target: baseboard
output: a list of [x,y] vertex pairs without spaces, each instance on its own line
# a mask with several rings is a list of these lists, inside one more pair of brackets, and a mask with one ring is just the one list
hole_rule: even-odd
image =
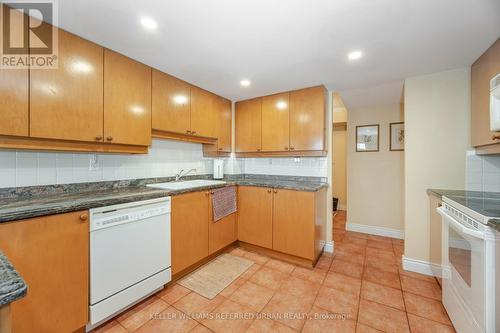
[[442,277],[442,269],[441,265],[436,264],[421,260],[405,257],[403,254],[403,261],[402,259],[403,269],[405,270],[431,276]]
[[404,231],[400,230],[382,227],[378,227],[351,223],[346,223],[346,230],[351,231],[369,234],[388,237],[400,239],[404,239]]
[[344,204],[338,204],[337,209],[337,210],[346,211],[346,205]]
[[333,253],[334,249],[334,242],[332,241],[328,242],[326,242],[324,246],[324,252],[331,253]]

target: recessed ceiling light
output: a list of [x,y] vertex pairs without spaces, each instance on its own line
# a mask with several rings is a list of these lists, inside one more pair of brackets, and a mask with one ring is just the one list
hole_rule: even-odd
[[143,16],[140,21],[143,27],[149,30],[155,30],[157,27],[157,22],[151,18],[149,17]]
[[353,51],[348,54],[348,59],[351,60],[357,60],[361,58],[362,58],[363,54],[361,51]]
[[246,79],[244,79],[240,81],[240,85],[243,87],[247,87],[250,86],[251,83],[250,80]]

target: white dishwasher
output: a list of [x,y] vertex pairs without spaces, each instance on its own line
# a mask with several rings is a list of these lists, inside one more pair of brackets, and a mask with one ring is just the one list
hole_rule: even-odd
[[87,327],[87,331],[113,316],[160,289],[171,280],[171,250],[170,223],[171,201],[170,197],[154,199],[110,206],[90,210],[90,323]]

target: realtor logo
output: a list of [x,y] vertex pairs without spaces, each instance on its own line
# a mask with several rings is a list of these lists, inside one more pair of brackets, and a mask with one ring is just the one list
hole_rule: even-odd
[[24,69],[28,68],[45,69],[57,69],[57,27],[57,0],[47,0],[41,1],[33,0],[29,1],[25,0],[11,0],[9,1],[0,1],[1,5],[1,10],[0,14],[1,22],[1,51],[0,68],[5,69]]

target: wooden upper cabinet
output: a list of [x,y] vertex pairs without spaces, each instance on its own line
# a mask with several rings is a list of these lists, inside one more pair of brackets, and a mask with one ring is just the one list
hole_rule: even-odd
[[60,333],[73,332],[87,324],[89,304],[88,294],[89,288],[89,226],[86,211],[82,211],[0,224],[0,247],[26,282],[28,289],[27,296],[11,304],[12,326],[12,332],[19,333],[46,332]]
[[58,53],[58,68],[53,70],[49,69],[30,69],[30,133],[32,137],[82,141],[103,142],[103,48],[97,45],[60,29],[58,35],[59,48]]
[[[28,136],[29,132],[28,85],[28,69],[0,69],[0,98],[1,102],[0,119],[0,135]],[[23,19],[23,14],[14,10],[10,10],[10,19],[13,26],[17,26]],[[19,34],[12,36],[16,45],[25,45],[24,51],[27,53],[28,47],[28,41],[23,38],[23,30]],[[28,20],[24,20],[24,31],[28,28]],[[9,10],[4,4],[2,10]]]
[[290,92],[290,150],[294,151],[317,151],[325,149],[326,101],[326,94],[324,86],[319,86]]
[[493,139],[493,135],[499,133],[495,133],[490,130],[490,82],[493,77],[500,73],[500,38],[471,66],[471,144],[475,147],[497,143],[500,142]]
[[262,98],[256,98],[254,99],[240,101],[235,104],[235,148],[236,152],[256,152],[261,151],[262,145],[261,139],[262,121]]
[[173,274],[178,273],[208,256],[209,250],[209,233],[208,229],[209,213],[208,200],[209,192],[205,191],[200,191],[180,195],[172,196],[171,229],[172,270]]
[[104,142],[148,146],[151,142],[151,68],[147,66],[108,49],[104,50]]
[[273,249],[285,253],[312,260],[315,259],[315,192],[305,192],[289,190],[277,189],[274,194],[273,209]]
[[191,132],[190,134],[198,136],[216,138],[216,128],[215,124],[216,120],[216,100],[217,96],[207,91],[192,85],[191,92]]
[[189,134],[191,125],[190,122],[190,91],[191,87],[188,83],[169,75],[154,69],[152,71],[152,129],[157,130],[185,134]]
[[290,146],[289,137],[289,114],[290,94],[288,93],[283,93],[262,97],[262,151],[269,152],[288,151]]
[[271,249],[273,248],[273,196],[272,189],[268,188],[247,186],[238,186],[238,239],[247,243]]
[[216,123],[217,126],[218,150],[220,152],[230,153],[232,148],[232,105],[231,101],[223,98],[219,98],[218,109],[216,110],[218,115],[218,119]]

